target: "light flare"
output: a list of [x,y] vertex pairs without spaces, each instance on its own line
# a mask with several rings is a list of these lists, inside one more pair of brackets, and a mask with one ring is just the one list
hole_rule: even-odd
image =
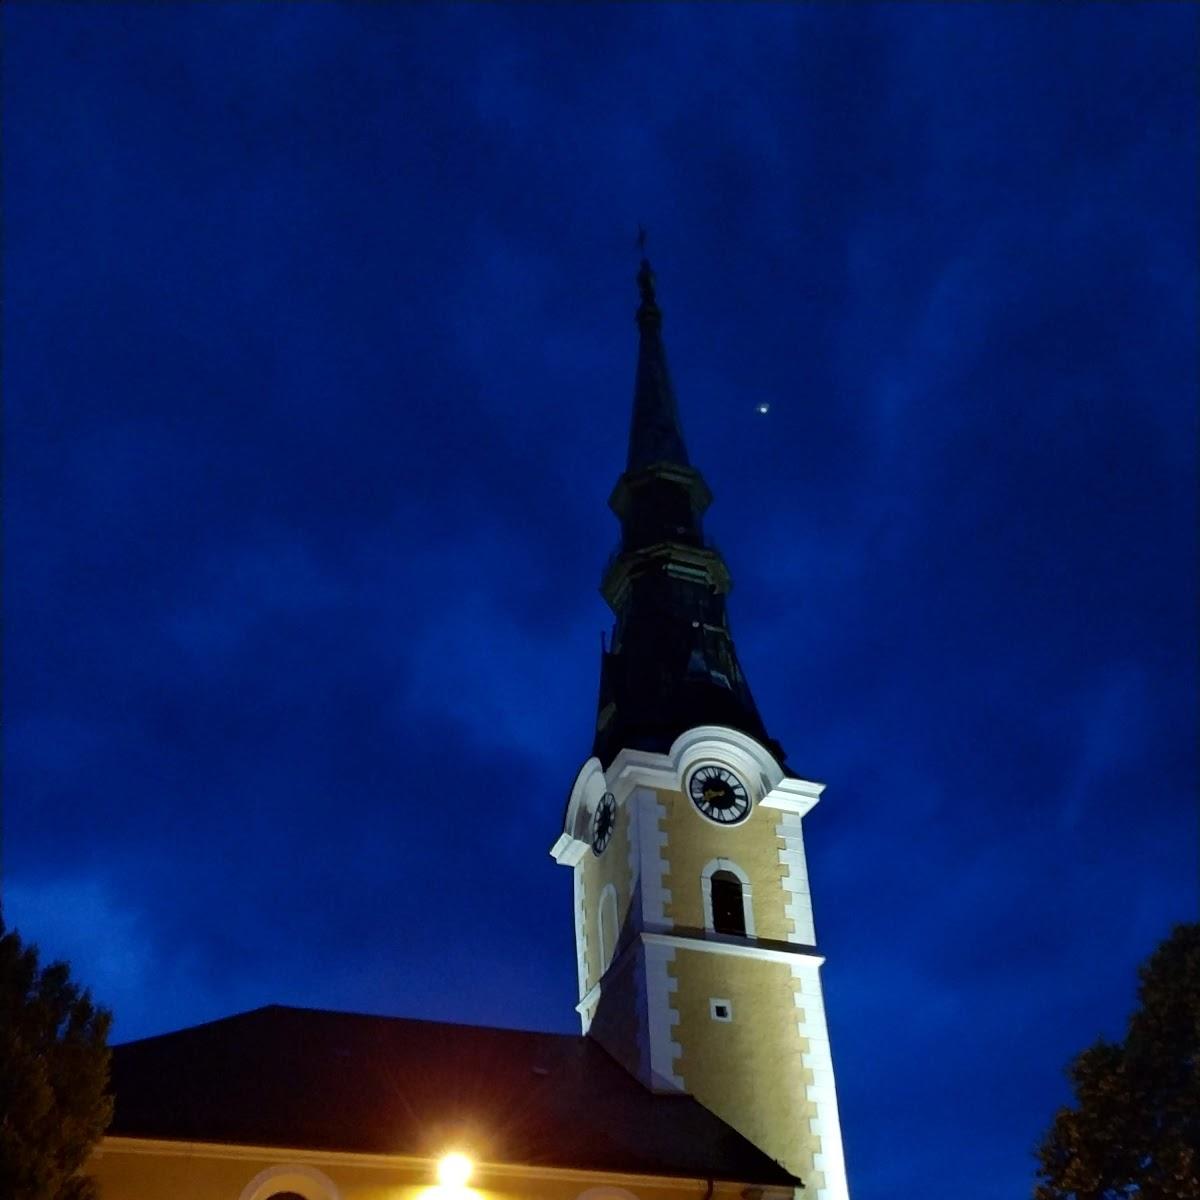
[[437,1172],[438,1182],[447,1189],[459,1189],[465,1187],[471,1177],[473,1165],[470,1159],[465,1155],[459,1152],[451,1152],[442,1157],[438,1163]]

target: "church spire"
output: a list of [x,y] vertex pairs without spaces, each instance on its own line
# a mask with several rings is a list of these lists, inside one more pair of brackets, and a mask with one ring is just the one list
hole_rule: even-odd
[[849,1200],[843,1156],[801,821],[820,796],[824,785],[795,777],[762,721],[735,649],[727,609],[731,573],[702,526],[712,495],[685,448],[667,368],[653,274],[642,252],[637,319],[640,338],[628,462],[608,501],[620,522],[620,540],[604,571],[601,590],[615,617],[611,637],[602,647],[598,710],[592,751],[576,777],[552,855],[572,870],[580,1017],[583,1030],[649,1090],[689,1095],[785,1167],[815,1200]]
[[680,423],[661,333],[662,315],[656,300],[654,275],[648,259],[643,256],[637,278],[641,299],[636,318],[640,334],[633,414],[628,447],[627,470],[633,471],[661,461],[688,466],[688,457]]
[[781,761],[784,752],[767,734],[736,655],[726,612],[726,597],[733,585],[724,559],[705,537],[702,518],[712,496],[700,472],[689,462],[668,370],[652,268],[643,255],[637,278],[641,299],[636,315],[640,338],[627,463],[609,501],[621,524],[621,541],[606,569],[601,590],[616,617],[611,642],[604,651],[594,752],[606,767],[622,748],[666,751],[680,733],[703,724],[729,726],[752,736]]

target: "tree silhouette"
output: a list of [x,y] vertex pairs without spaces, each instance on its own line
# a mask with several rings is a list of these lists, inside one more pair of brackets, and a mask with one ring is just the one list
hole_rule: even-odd
[[1123,1042],[1099,1041],[1081,1053],[1068,1068],[1077,1105],[1059,1110],[1039,1150],[1037,1200],[1200,1200],[1200,923],[1179,925],[1140,970],[1139,1002]]
[[112,1117],[112,1098],[107,1093],[110,1053],[106,1043],[111,1014],[93,1004],[88,992],[71,981],[67,963],[54,963],[39,970],[37,949],[23,944],[16,931],[6,931],[0,919],[0,1195],[7,1200],[91,1200],[95,1193],[93,1181],[80,1173],[94,1144],[102,1135]]

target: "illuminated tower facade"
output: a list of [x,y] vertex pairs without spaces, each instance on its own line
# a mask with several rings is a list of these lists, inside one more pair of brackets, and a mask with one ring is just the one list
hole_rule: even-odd
[[639,272],[639,349],[627,463],[609,501],[621,524],[620,543],[605,572],[602,591],[614,614],[614,629],[603,652],[594,746],[570,793],[563,830],[551,853],[573,872],[579,1004],[583,1029],[653,1091],[689,1093],[804,1182],[807,1197],[846,1200],[848,1192],[803,840],[803,820],[824,789],[788,771],[781,746],[767,733],[736,654],[725,606],[732,583],[725,562],[703,534],[703,515],[712,498],[701,474],[689,461],[667,366],[652,270],[644,259]]

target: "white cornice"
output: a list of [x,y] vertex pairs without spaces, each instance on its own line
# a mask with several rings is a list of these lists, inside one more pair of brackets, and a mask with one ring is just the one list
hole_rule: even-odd
[[640,935],[647,943],[663,945],[678,949],[697,951],[790,964],[803,962],[820,967],[825,961],[824,957],[810,950],[797,947],[796,949],[770,948],[732,940],[719,940],[715,937],[701,938],[673,934],[645,932]]
[[757,740],[737,730],[721,726],[699,726],[680,734],[666,754],[630,749],[620,751],[606,772],[595,756],[583,764],[572,788],[565,815],[563,832],[549,851],[559,865],[576,866],[589,844],[590,816],[604,791],[612,791],[620,805],[636,785],[675,792],[683,789],[685,775],[698,763],[713,760],[726,764],[745,779],[760,806],[803,816],[817,803],[826,785],[786,776],[781,765]]
[[681,791],[684,778],[695,763],[712,759],[727,763],[745,777],[761,803],[768,807],[803,813],[811,809],[824,790],[824,784],[787,777],[778,761],[755,739],[735,729],[721,726],[698,726],[678,736],[667,755],[628,749],[618,753],[607,773],[610,785],[631,776],[641,785]]
[[795,813],[801,816],[805,815],[818,801],[825,788],[824,784],[793,778],[782,778],[760,801],[762,807]]
[[572,787],[564,816],[564,831],[551,847],[550,853],[560,865],[576,866],[589,844],[590,817],[607,788],[605,777],[599,759],[593,756],[583,764]]
[[575,1007],[576,1011],[582,1016],[593,1004],[597,1002],[601,993],[603,980],[599,980],[581,998]]
[[[625,965],[637,947],[638,939],[636,936],[626,944],[614,957],[591,988],[580,1000],[576,1006],[576,1011],[582,1014],[588,1006],[597,1003],[602,992],[603,987],[606,981],[614,977]],[[638,937],[645,936],[639,933]]]
[[565,833],[560,835],[549,851],[558,864],[574,867],[581,860],[588,848],[588,844]]
[[614,959],[605,973],[579,1002],[576,1009],[582,1012],[586,1006],[597,1003],[606,979],[611,978],[636,948],[638,941],[680,949],[691,950],[791,964],[803,963],[818,967],[824,964],[825,958],[811,949],[802,947],[788,948],[753,945],[732,937],[716,934],[700,937],[661,932],[641,931]]

